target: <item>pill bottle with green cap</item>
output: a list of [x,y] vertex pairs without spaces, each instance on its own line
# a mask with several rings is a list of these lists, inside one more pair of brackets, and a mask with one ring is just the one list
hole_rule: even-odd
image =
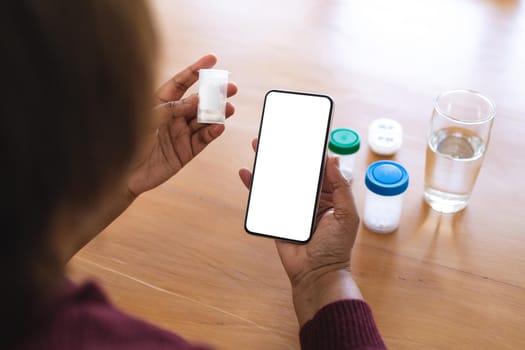
[[396,162],[390,161],[378,161],[370,165],[367,170],[365,178],[365,182],[367,189],[364,212],[364,223],[367,228],[378,233],[389,233],[398,229],[402,211],[403,195],[408,187],[409,179],[408,173],[402,165]]
[[360,147],[360,137],[358,133],[351,129],[343,128],[333,129],[330,135],[328,147],[330,155],[340,157],[340,170],[347,180],[351,181],[353,180],[353,176],[355,161],[355,157]]

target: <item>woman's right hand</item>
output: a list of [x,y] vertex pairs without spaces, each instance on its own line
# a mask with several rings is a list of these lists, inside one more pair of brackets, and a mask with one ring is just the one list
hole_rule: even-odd
[[[359,224],[359,220],[350,185],[340,172],[338,159],[328,157],[319,205],[316,229],[310,241],[302,245],[276,240],[276,246],[283,265],[292,284],[294,304],[299,322],[301,326],[314,316],[316,312],[324,306],[332,302],[343,299],[363,299],[350,273],[350,267],[351,251],[354,244]],[[251,181],[251,172],[247,169],[240,169],[239,174],[244,184],[249,188]],[[255,150],[257,140],[254,140],[252,144]]]
[[[152,189],[162,184],[178,172],[200,152],[224,132],[226,126],[219,124],[205,124],[197,122],[198,94],[192,94],[183,98],[189,88],[198,81],[200,69],[211,68],[216,64],[217,58],[212,54],[204,56],[177,74],[167,82],[157,91],[155,101],[158,104],[154,110],[150,127],[146,129],[131,168],[128,183],[128,191],[132,199],[144,192]],[[227,86],[227,96],[231,97],[237,93],[237,86],[231,82]],[[228,119],[234,112],[234,106],[228,101],[225,112]]]

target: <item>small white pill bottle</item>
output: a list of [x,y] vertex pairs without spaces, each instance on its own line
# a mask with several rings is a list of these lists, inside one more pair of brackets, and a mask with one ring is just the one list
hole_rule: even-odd
[[408,187],[409,181],[409,176],[407,171],[401,164],[391,161],[378,161],[369,165],[366,173],[365,182],[367,189],[364,212],[364,223],[366,227],[372,231],[379,233],[389,233],[398,229],[401,216],[403,200],[403,195]]
[[352,181],[354,176],[354,167],[356,154],[360,148],[360,137],[358,133],[351,129],[343,128],[339,128],[333,130],[330,134],[329,145],[328,143],[329,155],[340,157],[340,168],[343,175],[348,181]]
[[225,124],[225,113],[227,101],[227,91],[229,72],[225,70],[213,69],[199,69],[199,88],[198,92],[199,96],[199,100],[197,116],[198,123]]

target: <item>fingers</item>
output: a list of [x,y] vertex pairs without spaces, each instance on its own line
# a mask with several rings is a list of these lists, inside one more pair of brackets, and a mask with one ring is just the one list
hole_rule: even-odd
[[213,124],[211,125],[207,125],[191,135],[191,144],[193,152],[193,155],[196,155],[210,143],[224,132],[225,128],[224,124]]
[[[196,109],[198,105],[198,94],[193,94],[188,97],[182,99],[176,100],[165,101],[154,108],[159,109],[165,109],[170,110],[175,107],[182,103],[191,104],[194,108],[196,115]],[[233,82],[229,82],[227,89],[227,97],[230,97],[234,95],[238,92],[238,86]]]
[[321,193],[327,193],[331,194],[333,191],[330,181],[328,181],[327,174],[328,160],[328,156],[325,156],[325,167],[324,174],[321,191],[323,192]]
[[[245,168],[241,168],[239,171],[239,176],[246,188],[250,189],[251,185],[252,176],[252,172],[249,169]],[[251,143],[252,145],[253,150],[256,151],[258,139],[254,138]]]
[[251,171],[246,168],[241,168],[239,171],[239,176],[245,187],[249,189],[251,185],[252,174]]
[[182,117],[186,119],[190,119],[196,116],[197,112],[198,101],[198,97],[195,93],[189,96],[180,100],[166,102],[159,105],[155,107],[155,111],[157,111],[157,124],[161,124],[167,121],[172,118],[178,117]]
[[[154,128],[158,128],[163,123],[170,120],[172,118],[180,117],[190,121],[190,126],[192,133],[206,126],[207,124],[198,123],[196,119],[199,98],[197,94],[193,94],[189,96],[179,100],[166,102],[158,105],[154,108],[155,112],[155,117],[153,122]],[[233,104],[227,101],[225,112],[226,119],[234,114],[235,108]],[[237,86],[233,83],[229,83],[228,88],[228,97],[233,96],[238,91]]]
[[229,82],[227,88],[227,97],[230,97],[234,95],[238,92],[238,88],[236,84],[233,82]]
[[216,56],[212,54],[209,54],[202,57],[191,65],[186,68],[182,71],[178,73],[171,79],[161,86],[155,95],[159,102],[165,102],[178,100],[182,97],[189,87],[195,83],[198,79],[198,72],[200,69],[211,68],[216,64],[217,60]]
[[[169,120],[171,118],[180,117],[189,120],[196,118],[197,114],[198,102],[198,95],[194,94],[188,97],[178,101],[172,101],[161,104],[155,107],[155,110],[158,111],[158,117],[160,122]],[[227,101],[226,106],[225,113],[226,119],[235,113],[235,108],[233,104]]]
[[[195,118],[195,114],[190,121],[189,126],[192,133],[197,131],[209,125],[209,124],[198,122],[196,116]],[[226,117],[227,119],[233,115],[235,111],[235,106],[229,102],[228,102],[226,106]],[[187,115],[186,118],[188,118]]]
[[[250,170],[246,168],[241,168],[239,171],[239,175],[244,185],[249,189],[251,186],[252,174]],[[253,150],[256,151],[258,139],[254,138],[251,143],[252,145]]]
[[355,223],[359,223],[359,220],[350,184],[344,177],[339,168],[339,159],[336,157],[328,157],[326,167],[326,177],[332,190],[334,214],[337,219],[349,220]]

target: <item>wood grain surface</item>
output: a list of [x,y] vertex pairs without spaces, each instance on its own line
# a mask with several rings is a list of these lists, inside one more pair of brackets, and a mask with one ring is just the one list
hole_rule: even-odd
[[[363,144],[357,158],[354,190],[359,210],[363,210],[365,190],[363,176],[367,165],[378,159],[366,145],[367,124],[379,117],[396,118],[404,127],[404,147],[392,158],[406,166],[412,179],[406,195],[400,230],[390,235],[377,235],[361,227],[351,263],[358,283],[373,312],[386,344],[392,349],[525,349],[525,196],[525,5],[522,1],[416,0],[341,0],[187,1],[151,0],[152,9],[157,21],[163,49],[159,65],[159,84],[205,53],[213,52],[220,58],[217,67],[229,70],[240,91],[232,100],[237,109],[224,134],[170,181],[139,198],[130,209],[73,258],[69,266],[70,277],[79,282],[88,278],[98,280],[121,309],[181,334],[193,342],[210,344],[218,349],[298,349],[298,327],[292,305],[289,284],[271,240],[247,235],[242,228],[247,194],[236,173],[241,166],[251,166],[254,156],[249,143],[257,133],[264,93],[273,88],[318,92],[331,95],[335,102],[334,127],[352,127],[362,134]],[[480,91],[496,101],[497,111],[490,145],[468,208],[457,215],[442,215],[430,210],[422,200],[426,139],[434,99],[442,90],[466,88]]]

